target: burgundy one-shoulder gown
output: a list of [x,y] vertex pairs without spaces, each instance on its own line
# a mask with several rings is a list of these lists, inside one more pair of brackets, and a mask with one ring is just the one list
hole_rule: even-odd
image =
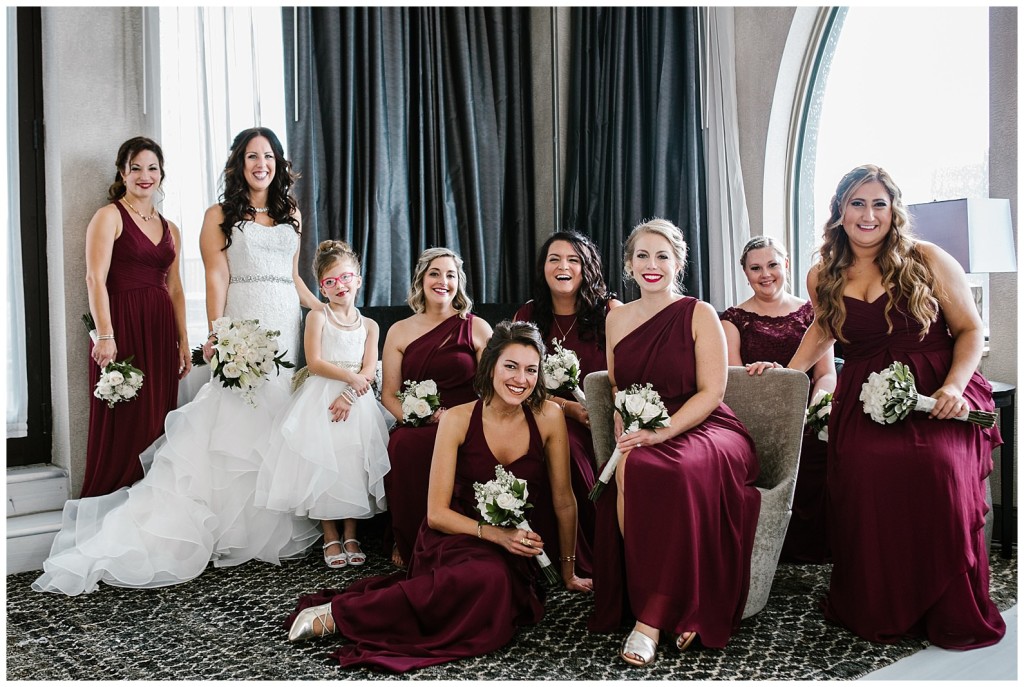
[[[826,507],[826,468],[827,446],[809,426],[805,425],[791,519],[782,548],[781,559],[788,562],[823,563],[829,559]],[[792,313],[778,317],[764,316],[734,307],[722,312],[721,319],[733,323],[739,331],[741,339],[740,356],[744,364],[760,361],[773,361],[785,365],[791,360],[814,316],[813,307],[809,301]]]
[[[384,481],[395,546],[404,561],[408,561],[420,526],[426,515],[426,500],[431,460],[437,429],[436,422],[419,427],[399,426],[391,433],[388,446],[391,468]],[[408,345],[402,357],[402,379],[418,382],[430,379],[437,384],[442,406],[450,408],[477,399],[473,384],[477,361],[472,335],[474,314],[464,319],[455,314]]]
[[[620,535],[616,514],[616,485],[614,479],[599,500],[594,564],[595,612],[588,624],[593,631],[613,631],[629,618],[627,605],[636,619],[667,632],[696,631],[705,647],[723,648],[741,620],[749,585],[751,555],[761,498],[754,484],[759,468],[753,441],[745,428],[726,405],[720,404],[701,424],[661,444],[633,449],[625,463],[624,537]],[[615,348],[615,381],[620,391],[635,383],[651,383],[672,414],[696,392],[696,363],[691,325],[696,299],[684,297],[663,309],[623,338]]]
[[[368,665],[398,673],[487,653],[508,644],[518,627],[538,623],[543,615],[543,589],[538,564],[529,558],[513,555],[497,545],[470,535],[448,535],[433,530],[423,521],[407,572],[359,580],[343,591],[327,590],[303,597],[285,624],[289,628],[299,610],[329,602],[338,633],[350,641],[331,654],[343,667]],[[556,521],[551,497],[543,441],[531,411],[523,406],[531,436],[528,452],[505,467],[507,471],[527,481],[529,500],[535,507],[527,511],[528,520],[545,542],[545,551],[557,567],[559,551]],[[473,484],[493,480],[498,462],[487,443],[482,424],[482,404],[477,401],[458,458],[451,508],[478,520]]]
[[[989,569],[984,533],[986,505],[984,480],[992,468],[992,449],[1002,442],[997,428],[988,429],[956,420],[930,420],[927,413],[914,411],[904,420],[888,425],[878,424],[862,411],[861,388],[871,372],[880,372],[895,360],[908,365],[921,395],[932,395],[941,385],[952,363],[953,341],[941,312],[922,342],[918,322],[910,317],[902,301],[890,314],[894,331],[890,335],[884,313],[887,294],[870,303],[845,296],[844,364],[838,378],[829,425],[828,481],[833,568],[825,610],[827,618],[874,642],[894,642],[907,635],[923,635],[932,643],[945,648],[966,649],[994,644],[1005,634],[1005,624],[989,595]],[[991,385],[976,371],[962,396],[971,408],[992,411]]]
[[[80,497],[101,496],[133,484],[144,476],[139,455],[162,434],[165,416],[176,407],[178,391],[178,333],[172,304],[167,287],[167,273],[175,257],[175,248],[167,220],[160,216],[163,235],[156,245],[144,234],[120,202],[114,202],[122,217],[123,231],[114,242],[106,284],[118,362],[134,356],[131,364],[144,372],[143,386],[133,400],[118,403],[112,408],[95,396],[91,397],[85,474]],[[100,375],[100,367],[90,358],[90,382],[94,389]]]
[[[570,470],[571,486],[577,502],[578,524],[576,542],[576,571],[582,577],[589,577],[592,571],[592,547],[596,517],[596,508],[588,495],[596,479],[596,460],[592,436],[589,428],[576,420],[566,416],[566,420],[570,455]],[[546,344],[552,348],[554,340],[558,339],[563,348],[574,351],[580,361],[580,383],[591,372],[607,369],[607,357],[602,345],[596,340],[581,338],[576,315],[554,315],[554,324],[544,335]],[[518,308],[514,319],[518,321],[533,321],[533,300]],[[560,394],[567,400],[576,400],[571,394]]]

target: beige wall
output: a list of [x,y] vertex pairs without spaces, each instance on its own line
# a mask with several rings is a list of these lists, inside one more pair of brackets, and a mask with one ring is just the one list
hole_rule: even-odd
[[90,8],[42,8],[42,23],[45,136],[47,251],[49,281],[53,412],[53,462],[69,470],[73,495],[79,494],[83,478],[90,392],[88,377],[88,336],[79,318],[89,310],[85,281],[85,229],[93,213],[106,202],[106,189],[113,180],[115,152],[122,141],[134,135],[154,135],[141,113],[141,10],[137,8]]

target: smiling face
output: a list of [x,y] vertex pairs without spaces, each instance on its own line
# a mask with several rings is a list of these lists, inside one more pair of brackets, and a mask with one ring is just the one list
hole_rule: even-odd
[[749,250],[746,255],[743,268],[748,282],[756,295],[769,299],[773,299],[782,295],[785,290],[788,261],[781,257],[774,248],[768,246],[762,248]]
[[142,150],[136,156],[132,158],[121,172],[121,176],[127,192],[138,198],[150,198],[159,186],[163,175],[158,157],[152,150]]
[[544,267],[545,280],[552,294],[561,294],[575,296],[579,290],[582,282],[582,259],[570,242],[561,240],[553,241],[548,250]]
[[498,355],[492,378],[495,395],[508,405],[519,405],[528,400],[538,382],[540,366],[540,356],[537,350],[531,346],[517,343],[510,343]]
[[850,195],[843,210],[842,227],[852,247],[863,249],[874,249],[881,245],[892,227],[893,214],[891,198],[885,186],[877,181],[868,181],[856,188]]
[[424,297],[427,302],[445,305],[451,302],[457,293],[458,283],[458,268],[454,259],[447,256],[436,258],[430,262],[424,274],[423,281],[423,287]]
[[636,236],[627,266],[640,288],[641,293],[654,293],[672,289],[677,275],[682,267],[676,260],[671,243],[665,237],[653,232],[643,232]]
[[320,280],[320,292],[329,299],[331,303],[346,306],[352,304],[361,285],[361,277],[358,273],[358,266],[349,258],[339,258],[326,268]]
[[244,178],[252,191],[264,191],[268,189],[274,178],[276,167],[276,157],[268,139],[262,136],[256,136],[247,143],[244,156]]

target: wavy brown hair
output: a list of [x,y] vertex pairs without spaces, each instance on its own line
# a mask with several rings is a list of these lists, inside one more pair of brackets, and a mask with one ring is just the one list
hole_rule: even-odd
[[617,296],[609,291],[603,277],[603,267],[597,247],[588,237],[574,231],[560,231],[552,234],[540,248],[535,266],[533,289],[533,320],[542,332],[550,332],[554,319],[551,292],[545,276],[545,270],[549,248],[555,241],[568,242],[581,258],[581,284],[576,297],[576,311],[578,319],[578,330],[582,340],[596,341],[600,349],[604,350],[607,302]]
[[882,184],[890,197],[892,212],[892,225],[874,261],[881,269],[883,286],[888,296],[884,311],[889,333],[893,330],[891,312],[905,297],[910,315],[921,324],[921,340],[925,336],[930,326],[937,318],[939,307],[938,300],[932,288],[933,276],[912,233],[908,213],[899,188],[885,170],[875,165],[863,165],[852,170],[842,178],[830,203],[830,216],[824,227],[824,241],[819,253],[816,313],[828,331],[840,341],[847,342],[842,333],[846,312],[843,296],[847,280],[847,270],[855,260],[843,224],[843,215],[852,196],[863,184],[874,181]]
[[471,311],[473,303],[466,290],[467,276],[463,268],[463,261],[460,256],[450,249],[443,247],[435,247],[424,250],[418,259],[408,297],[407,302],[416,313],[425,312],[426,302],[423,286],[425,276],[432,262],[436,259],[446,257],[452,258],[457,268],[458,278],[456,293],[452,301],[453,307],[462,319],[466,319]]
[[164,164],[164,158],[161,147],[155,141],[146,137],[139,136],[126,140],[119,148],[115,161],[115,174],[114,181],[108,189],[108,200],[113,203],[126,195],[126,187],[124,183],[123,175],[127,170],[130,162],[140,153],[147,150],[153,152],[158,161],[160,172],[160,183],[161,187],[165,177]]
[[549,396],[544,382],[542,361],[547,350],[540,331],[533,322],[504,320],[496,325],[479,361],[474,379],[474,390],[486,405],[493,397],[495,392],[493,382],[494,370],[502,351],[510,345],[519,344],[535,349],[539,353],[537,382],[533,390],[524,403],[534,411],[538,411]]
[[226,238],[224,250],[231,244],[233,228],[242,221],[256,218],[249,197],[249,186],[245,179],[245,154],[248,143],[256,137],[265,137],[270,144],[275,157],[275,168],[274,177],[268,189],[267,214],[278,224],[289,224],[300,234],[299,221],[294,215],[298,206],[291,192],[291,188],[298,176],[291,171],[291,164],[284,156],[283,146],[274,132],[267,127],[254,127],[240,132],[233,140],[223,174],[224,188],[220,203],[225,218],[220,227]]

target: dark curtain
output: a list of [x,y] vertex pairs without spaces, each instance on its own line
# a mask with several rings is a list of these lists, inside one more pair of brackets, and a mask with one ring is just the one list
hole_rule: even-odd
[[[316,7],[283,10],[285,45],[289,155],[301,177],[295,189],[304,220],[301,263],[306,274],[318,241],[330,238],[346,239],[362,257],[364,280],[361,299],[365,305],[404,304],[416,259],[424,248],[446,245],[464,258],[470,296],[477,302],[520,302],[528,297],[534,238],[528,8],[360,8]],[[296,72],[298,80],[297,122],[295,98]]]
[[698,78],[697,8],[574,8],[572,12],[571,86],[563,225],[590,235],[602,251],[609,287],[628,300],[639,295],[634,283],[623,288],[622,244],[634,225],[653,216],[668,219],[681,228],[689,249],[684,285],[688,294],[705,300],[709,291],[705,175]]

